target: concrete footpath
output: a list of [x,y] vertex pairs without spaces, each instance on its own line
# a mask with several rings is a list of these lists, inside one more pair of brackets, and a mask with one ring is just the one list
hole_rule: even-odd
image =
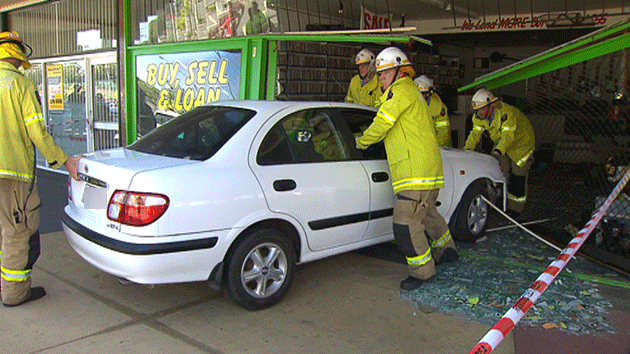
[[[436,312],[425,314],[409,302],[400,299],[398,284],[406,269],[403,265],[352,253],[300,266],[291,290],[281,303],[267,310],[253,312],[240,308],[220,293],[210,289],[203,283],[160,285],[150,288],[138,284],[120,285],[116,278],[99,271],[78,257],[69,246],[62,231],[42,236],[42,255],[34,270],[34,285],[44,285],[48,293],[43,299],[14,308],[1,308],[3,329],[0,333],[0,351],[26,353],[337,353],[468,353],[487,330],[489,326],[470,322]],[[510,335],[495,353],[514,353],[514,342]]]
[[[204,283],[194,283],[148,286],[133,284],[121,285],[116,278],[97,270],[82,259],[70,248],[63,233],[53,225],[47,225],[49,232],[42,235],[42,254],[33,271],[33,286],[43,285],[49,294],[42,299],[13,308],[0,307],[3,328],[0,332],[0,351],[23,353],[338,353],[469,353],[491,326],[448,315],[434,310],[425,312],[400,297],[399,283],[406,273],[405,266],[397,262],[358,253],[350,253],[299,266],[294,282],[287,296],[277,305],[269,309],[253,312],[240,308],[221,293],[211,289]],[[615,306],[613,323],[620,327],[618,333],[602,336],[574,336],[558,330],[534,330],[517,326],[493,353],[593,353],[630,354],[630,314],[628,290],[604,289],[603,293]],[[40,191],[44,205],[43,213],[56,214],[46,209],[63,203],[65,178],[48,173],[40,173]],[[48,218],[44,223],[56,222]]]

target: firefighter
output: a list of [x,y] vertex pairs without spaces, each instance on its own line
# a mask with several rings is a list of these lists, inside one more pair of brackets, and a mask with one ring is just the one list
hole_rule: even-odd
[[458,255],[450,231],[443,217],[438,213],[436,203],[440,188],[444,188],[444,177],[442,157],[437,141],[434,126],[428,112],[428,107],[411,78],[416,75],[412,65],[405,54],[398,47],[389,47],[380,52],[376,60],[376,67],[385,90],[381,98],[378,112],[372,123],[357,141],[357,148],[363,149],[384,139],[385,147],[392,176],[393,189],[396,196],[393,221],[393,232],[399,248],[406,258],[410,275],[400,283],[400,287],[405,290],[414,290],[435,275],[435,261],[445,262],[458,260]]
[[523,211],[526,203],[528,176],[532,165],[535,146],[535,135],[532,126],[527,118],[519,109],[503,102],[496,96],[486,89],[480,89],[472,96],[472,109],[476,112],[473,116],[473,128],[467,139],[464,149],[469,150],[474,150],[485,132],[494,144],[491,154],[499,160],[501,168],[508,182],[508,214],[514,217],[519,216]]
[[428,105],[429,113],[434,123],[439,146],[448,147],[452,147],[450,123],[447,108],[437,93],[434,91],[433,80],[425,75],[421,75],[414,80],[414,81]]
[[324,161],[336,161],[342,159],[342,155],[333,132],[334,128],[327,115],[321,114],[322,115],[317,115],[309,120],[310,127],[313,127],[313,133],[312,140],[314,145],[315,151],[321,155]]
[[29,46],[24,42],[17,32],[1,32],[0,37],[0,100],[2,104],[0,119],[3,128],[0,132],[0,174],[0,232],[1,250],[0,257],[1,297],[3,305],[7,307],[14,306],[43,297],[46,293],[43,287],[31,287],[31,274],[33,266],[40,254],[39,231],[39,213],[40,201],[36,183],[35,146],[39,150],[53,168],[58,168],[65,164],[71,176],[77,180],[77,164],[80,157],[70,157],[56,144],[44,125],[44,118],[34,82],[19,70],[20,65],[26,69],[31,67],[28,57],[31,51]]
[[373,106],[377,106],[380,97],[382,93],[382,85],[379,76],[376,72],[375,63],[375,56],[373,52],[368,49],[362,49],[357,54],[355,58],[355,63],[358,69],[358,74],[354,76],[351,80],[346,98],[345,99],[346,102],[358,103]]
[[256,1],[252,1],[250,8],[248,10],[249,15],[249,19],[246,24],[246,28],[245,30],[247,35],[251,35],[256,34],[265,33],[269,32],[269,22],[265,14],[259,9],[259,5]]

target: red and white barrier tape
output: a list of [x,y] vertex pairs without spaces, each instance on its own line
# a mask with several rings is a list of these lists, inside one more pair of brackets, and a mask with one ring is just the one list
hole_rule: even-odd
[[619,182],[615,188],[586,225],[570,242],[567,246],[530,287],[503,316],[495,325],[479,342],[469,354],[484,354],[491,353],[509,333],[555,279],[560,272],[564,269],[570,259],[574,256],[597,225],[601,220],[612,203],[617,197],[626,185],[630,177],[630,169]]
[[90,122],[86,119],[81,119],[79,120],[78,120],[62,122],[54,124],[49,124],[49,128],[52,128],[60,126],[70,125],[83,122],[89,123]]

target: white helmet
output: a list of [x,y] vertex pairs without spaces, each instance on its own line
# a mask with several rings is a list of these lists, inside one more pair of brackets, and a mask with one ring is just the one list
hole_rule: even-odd
[[405,53],[397,47],[388,47],[380,52],[376,58],[376,69],[378,73],[384,70],[403,66],[412,65]]
[[367,63],[371,63],[373,65],[375,60],[375,56],[373,52],[368,49],[361,49],[356,55],[355,60],[355,64],[358,65]]
[[369,64],[368,71],[369,75],[374,73],[376,69],[375,68],[375,56],[373,52],[368,49],[361,49],[357,54],[355,58],[355,64],[358,66],[362,64]]
[[471,101],[473,110],[477,110],[497,101],[499,98],[495,96],[488,90],[482,88],[477,91],[473,96]]
[[414,81],[416,85],[421,92],[430,92],[433,88],[433,80],[423,74],[415,79]]

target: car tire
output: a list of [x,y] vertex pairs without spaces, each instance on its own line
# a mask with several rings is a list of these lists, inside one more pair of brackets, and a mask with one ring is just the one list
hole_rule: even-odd
[[230,297],[239,305],[250,310],[260,310],[274,305],[285,296],[293,280],[296,266],[296,253],[289,240],[278,231],[273,229],[259,229],[252,232],[242,240],[230,255],[227,261],[226,280],[226,289]]
[[483,184],[479,181],[475,181],[466,190],[450,220],[449,226],[453,237],[456,241],[473,242],[482,236],[485,232],[489,217],[490,207],[480,196],[488,197]]

